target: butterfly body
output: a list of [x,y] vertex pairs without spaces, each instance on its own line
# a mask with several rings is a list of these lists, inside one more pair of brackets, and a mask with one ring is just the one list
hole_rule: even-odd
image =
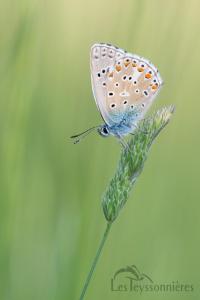
[[138,121],[139,121],[137,112],[135,112],[135,114],[130,115],[132,116],[126,116],[118,123],[114,124],[110,126],[107,124],[102,125],[98,130],[100,134],[101,135],[105,137],[111,135],[118,137],[122,137],[131,133],[133,133],[137,126]]
[[134,54],[128,53],[122,49],[108,44],[99,43],[101,44],[95,44],[91,47],[90,60],[91,75],[92,89],[96,104],[105,123],[105,124],[97,128],[101,136],[107,136],[112,135],[118,138],[120,138],[134,131],[137,127],[137,123],[142,119],[148,110],[161,87],[163,82],[156,67],[151,62],[144,58]]

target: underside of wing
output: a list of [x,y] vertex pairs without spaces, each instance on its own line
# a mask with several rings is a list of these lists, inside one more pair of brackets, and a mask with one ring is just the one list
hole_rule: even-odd
[[116,60],[121,58],[125,55],[124,51],[113,46],[106,44],[94,44],[91,49],[90,59],[91,75],[92,87],[95,100],[98,108],[104,120],[108,125],[112,126],[113,122],[107,110],[106,99],[107,95],[106,84],[108,74],[111,70],[116,62]]
[[121,49],[105,44],[97,44],[92,47],[91,54],[91,63],[92,83],[95,100],[103,118],[107,124],[111,126],[119,123],[124,119],[129,127],[135,121],[141,119],[149,108],[158,92],[162,84],[162,80],[157,70],[153,64],[144,58],[128,53]]
[[110,116],[114,122],[118,123],[123,120],[125,116],[129,116],[129,121],[141,119],[149,108],[158,92],[162,84],[162,80],[159,74],[157,69],[149,62],[143,58],[136,56],[125,55],[125,57],[120,59],[116,61],[112,70],[108,72],[107,77],[105,89],[106,97],[106,111],[108,111]]

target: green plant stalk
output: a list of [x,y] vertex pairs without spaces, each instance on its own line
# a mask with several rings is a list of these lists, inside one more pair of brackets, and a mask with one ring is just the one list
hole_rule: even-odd
[[138,129],[134,132],[134,136],[130,139],[128,143],[128,147],[122,150],[120,158],[117,169],[114,176],[113,176],[103,197],[102,206],[105,217],[108,222],[113,222],[117,217],[119,213],[125,204],[133,187],[135,183],[142,171],[150,149],[152,144],[156,138],[163,129],[169,122],[174,111],[174,106],[170,105],[172,106],[162,108],[152,115],[148,117],[142,121],[138,124]]
[[93,273],[95,269],[99,258],[103,248],[106,240],[108,236],[112,223],[110,223],[108,222],[102,239],[98,248],[97,252],[95,256],[90,270],[87,277],[83,288],[82,291],[81,295],[79,299],[82,300],[83,300],[89,284],[92,277]]
[[104,215],[107,221],[107,226],[100,244],[88,275],[79,300],[83,300],[95,269],[109,232],[112,224],[125,204],[132,188],[143,169],[151,145],[162,130],[169,122],[174,111],[174,106],[172,106],[162,108],[148,118],[140,122],[138,129],[134,133],[134,137],[131,138],[128,143],[128,147],[122,150],[118,166],[115,174],[111,180],[103,197],[102,204]]

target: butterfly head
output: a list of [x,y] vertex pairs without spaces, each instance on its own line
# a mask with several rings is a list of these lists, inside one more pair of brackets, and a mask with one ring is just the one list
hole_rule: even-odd
[[103,125],[102,126],[98,128],[98,133],[103,137],[107,137],[111,134],[110,133],[108,126],[105,124]]

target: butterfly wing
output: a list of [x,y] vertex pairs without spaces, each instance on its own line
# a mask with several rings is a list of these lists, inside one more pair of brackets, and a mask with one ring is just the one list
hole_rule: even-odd
[[116,47],[106,44],[94,44],[91,48],[90,58],[91,78],[92,84],[92,88],[96,104],[104,120],[108,125],[112,126],[114,123],[110,114],[107,108],[107,91],[106,84],[108,73],[112,70],[117,58],[119,59],[124,56],[124,51],[116,48]]
[[139,56],[128,53],[121,49],[118,49],[112,46],[97,44],[92,47],[91,58],[92,82],[95,99],[104,120],[110,126],[118,124],[123,121],[123,123],[130,127],[137,121],[142,118],[149,108],[158,92],[162,84],[162,80],[155,66],[147,60]]

